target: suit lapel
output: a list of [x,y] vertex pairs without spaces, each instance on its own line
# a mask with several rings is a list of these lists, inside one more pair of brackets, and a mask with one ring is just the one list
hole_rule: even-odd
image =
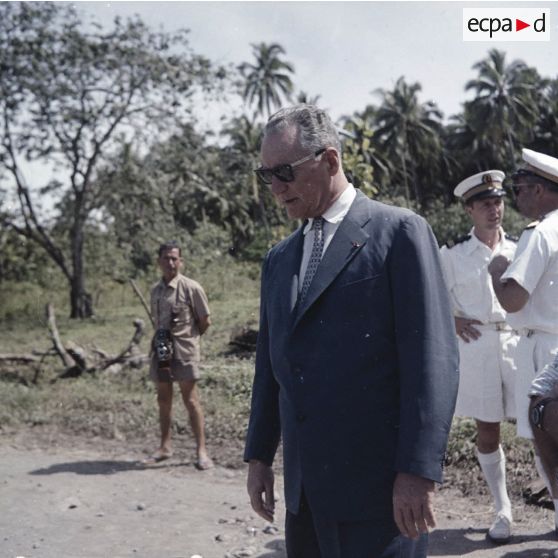
[[357,195],[349,211],[337,229],[321,261],[303,302],[298,306],[294,326],[296,326],[301,317],[335,278],[360,250],[368,240],[368,235],[361,227],[371,218],[366,207],[367,197],[357,191]]
[[275,299],[280,308],[276,309],[282,313],[286,311],[290,315],[293,311],[297,302],[300,264],[302,255],[304,235],[302,233],[304,225],[303,224],[285,244],[277,255],[277,261],[275,267],[276,271],[273,280],[273,290],[279,294]]

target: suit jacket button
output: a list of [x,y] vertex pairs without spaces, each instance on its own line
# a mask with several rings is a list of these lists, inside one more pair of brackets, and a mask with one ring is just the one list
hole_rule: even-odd
[[296,415],[296,419],[298,422],[302,422],[305,421],[306,417],[306,415],[302,413],[300,413]]

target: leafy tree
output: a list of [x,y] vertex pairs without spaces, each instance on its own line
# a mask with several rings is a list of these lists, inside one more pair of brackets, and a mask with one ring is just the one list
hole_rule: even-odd
[[[254,197],[252,187],[254,162],[246,151],[251,136],[257,146],[258,133],[248,137],[240,132],[245,128],[234,128],[236,134],[228,145],[222,147],[209,143],[207,137],[196,132],[192,126],[186,126],[161,143],[153,145],[149,153],[142,156],[138,149],[127,144],[99,173],[100,201],[104,224],[114,235],[117,248],[125,252],[132,267],[127,273],[149,269],[154,249],[162,240],[179,235],[196,236],[201,229],[209,230],[206,225],[216,226],[229,233],[230,242],[228,246],[233,254],[239,255],[253,239],[262,222],[259,202]],[[268,189],[262,189],[258,200],[269,202],[271,209],[266,216],[267,222],[275,220],[275,207]]]
[[240,158],[246,158],[248,161],[249,181],[254,200],[259,201],[259,190],[256,175],[252,171],[257,167],[259,160],[260,141],[263,127],[245,114],[239,117],[235,117],[226,124],[222,131],[222,135],[228,138],[230,148],[233,152],[237,153]]
[[379,89],[382,101],[375,115],[377,129],[375,133],[386,157],[391,160],[394,171],[392,183],[403,183],[405,197],[408,204],[411,197],[411,185],[413,189],[413,196],[419,205],[423,205],[425,190],[428,186],[428,180],[422,181],[419,169],[434,169],[438,168],[441,149],[441,125],[442,113],[433,102],[420,103],[418,97],[421,87],[419,83],[407,84],[401,76],[391,91]]
[[366,113],[361,116],[356,114],[351,117],[345,118],[341,135],[345,137],[343,148],[343,168],[355,186],[359,187],[365,194],[371,197],[375,197],[381,189],[382,177],[386,177],[389,173],[389,162],[385,160],[379,155],[377,145],[374,139],[374,133],[373,124],[370,117]]
[[47,262],[47,258],[44,252],[39,250],[36,244],[19,235],[9,227],[2,226],[2,221],[8,218],[7,214],[0,214],[0,283],[10,281],[28,281],[41,280],[44,275],[43,271]]
[[558,156],[558,78],[546,81],[546,86],[539,89],[540,95],[537,102],[537,106],[538,118],[534,133],[535,138],[530,147],[537,151],[543,152],[554,156]]
[[[462,162],[451,149],[449,145],[449,135],[447,126],[442,126],[440,133],[441,141],[441,148],[437,165],[427,169],[426,175],[427,179],[431,181],[431,186],[427,190],[428,201],[426,205],[428,206],[440,199],[447,206],[456,200],[453,194],[454,186],[465,176],[463,172],[463,166]],[[474,175],[474,172],[469,173]]]
[[166,239],[175,238],[177,234],[175,222],[169,204],[168,193],[162,186],[150,165],[133,147],[131,143],[125,143],[115,155],[111,156],[99,170],[96,184],[98,191],[97,201],[100,220],[103,228],[112,238],[111,246],[121,259],[120,265],[112,267],[111,276],[119,280],[148,271],[151,267],[156,246]]
[[[250,211],[256,223],[263,225],[267,244],[271,239],[270,222],[277,222],[283,220],[278,212],[269,188],[265,185],[259,183],[253,170],[259,165],[259,157],[260,143],[263,126],[259,123],[245,115],[234,118],[228,122],[221,133],[229,140],[229,144],[222,154],[224,164],[228,169],[228,175],[235,175],[235,180],[239,181],[237,187],[230,185],[242,197],[242,191],[252,193],[254,207]],[[252,237],[255,232],[253,228],[242,227],[247,235],[243,234],[234,241],[235,250],[246,244]]]
[[252,64],[246,62],[239,65],[239,70],[244,79],[243,98],[250,105],[256,104],[256,114],[269,116],[272,112],[272,107],[279,108],[283,99],[289,100],[293,90],[291,75],[295,73],[293,65],[281,59],[280,55],[286,54],[284,48],[276,43],[269,44],[263,43],[251,44],[256,63]]
[[[188,98],[198,89],[208,90],[216,81],[209,62],[189,50],[186,30],[173,33],[153,32],[139,19],[123,21],[115,19],[113,30],[103,31],[97,23],[85,30],[71,5],[27,2],[0,4],[0,111],[1,119],[0,163],[19,202],[19,214],[9,222],[13,230],[42,246],[70,284],[71,317],[86,317],[93,313],[91,298],[85,287],[84,245],[86,238],[86,225],[97,205],[98,191],[96,179],[100,164],[126,136],[142,137],[147,149],[150,137],[156,137],[161,130],[172,129],[175,123],[190,120]],[[58,224],[65,235],[62,242],[56,240],[37,205],[38,197],[47,195],[58,201],[56,207],[60,216]],[[41,187],[37,175],[30,184],[25,180],[22,160],[45,163],[56,178]]]
[[465,86],[466,91],[472,91],[476,94],[474,99],[465,103],[464,112],[464,120],[473,133],[475,139],[483,149],[489,151],[490,158],[496,163],[496,167],[513,167],[516,161],[516,148],[533,141],[533,132],[537,118],[537,92],[542,84],[537,72],[518,59],[506,65],[504,52],[493,49],[489,51],[487,59],[479,61],[472,67],[478,71],[478,77],[468,82]]

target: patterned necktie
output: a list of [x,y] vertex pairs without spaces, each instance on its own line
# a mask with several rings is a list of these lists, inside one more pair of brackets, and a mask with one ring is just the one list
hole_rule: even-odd
[[312,229],[314,232],[314,239],[311,254],[305,274],[301,291],[299,297],[299,302],[303,300],[313,279],[319,264],[321,260],[324,246],[324,238],[323,229],[324,221],[323,217],[317,217],[313,219]]

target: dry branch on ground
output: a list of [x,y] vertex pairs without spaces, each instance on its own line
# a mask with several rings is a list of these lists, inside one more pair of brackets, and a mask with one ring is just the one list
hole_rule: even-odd
[[49,303],[46,307],[47,326],[52,346],[48,351],[34,351],[30,353],[18,354],[12,353],[0,354],[0,365],[4,364],[9,368],[34,367],[35,373],[34,384],[38,378],[44,358],[50,355],[57,355],[60,359],[64,368],[57,378],[76,377],[85,372],[90,373],[109,371],[115,373],[120,371],[125,366],[140,367],[148,361],[148,356],[140,351],[139,344],[145,333],[145,322],[138,318],[133,321],[134,332],[128,344],[116,354],[111,354],[96,347],[90,349],[79,345],[70,340],[64,342],[61,337],[57,326],[54,306]]

